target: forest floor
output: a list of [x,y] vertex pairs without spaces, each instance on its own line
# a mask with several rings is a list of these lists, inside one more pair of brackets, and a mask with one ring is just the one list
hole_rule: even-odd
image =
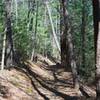
[[[44,61],[39,61],[36,63],[30,62],[32,61],[28,61],[22,66],[18,66],[20,67],[13,68],[9,71],[10,70],[5,70],[1,72],[0,73],[0,100],[81,100],[80,95],[80,92],[74,89],[73,86],[72,73],[70,72],[66,72],[66,70],[60,66],[60,65],[53,62],[53,63],[49,61],[49,63]],[[82,100],[86,100],[87,99],[82,99]],[[91,98],[90,100],[92,100]]]

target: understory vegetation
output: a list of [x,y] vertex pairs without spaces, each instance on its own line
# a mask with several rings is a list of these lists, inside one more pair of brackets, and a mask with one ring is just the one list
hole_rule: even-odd
[[[60,68],[63,68],[62,72],[64,76],[64,72],[68,73],[71,72],[72,74],[73,80],[73,84],[74,88],[81,91],[80,88],[85,86],[79,84],[83,83],[88,86],[94,87],[94,91],[96,92],[95,97],[97,96],[96,100],[100,100],[100,84],[99,80],[100,76],[99,72],[100,66],[99,61],[100,63],[100,56],[99,58],[100,52],[99,45],[100,45],[99,41],[100,35],[99,37],[100,31],[100,0],[0,0],[0,57],[1,65],[0,67],[1,71],[5,71],[5,69],[10,69],[14,68],[18,70],[20,68],[27,70],[26,73],[31,81],[32,81],[32,77],[37,81],[41,83],[44,87],[46,87],[44,82],[38,75],[35,76],[36,72],[35,74],[30,74],[36,69],[30,70],[25,66],[29,66],[29,68],[33,66],[37,66],[44,69],[44,74],[46,74],[45,68],[43,66],[47,66],[47,70],[50,66],[50,69],[51,72],[50,76],[54,75],[55,80],[59,83],[60,81],[59,74]],[[15,81],[11,83],[13,83],[17,86],[21,87],[20,86],[20,84]],[[31,87],[26,91],[32,93],[32,89]],[[52,70],[51,66],[53,63],[56,67]],[[41,70],[37,68],[38,69],[37,74],[41,73],[42,69]],[[88,92],[83,88],[81,89],[84,91],[90,96]],[[79,100],[74,98],[75,99],[63,99],[66,100]],[[31,82],[35,88],[35,80],[33,83]],[[49,87],[47,88],[53,90],[51,89],[53,88]],[[67,77],[71,75],[69,73]],[[43,96],[43,94],[39,93],[39,94]],[[60,100],[58,98],[54,100]],[[47,83],[46,84],[46,85],[50,86]],[[58,65],[58,69],[56,68]],[[56,74],[58,75],[56,78]],[[64,80],[62,81],[66,81],[66,79]],[[46,99],[44,100],[48,100],[50,99]],[[38,92],[39,90],[36,89]],[[55,89],[54,91],[51,92],[55,92]],[[52,72],[54,71],[55,73]],[[91,91],[90,94],[92,93]]]

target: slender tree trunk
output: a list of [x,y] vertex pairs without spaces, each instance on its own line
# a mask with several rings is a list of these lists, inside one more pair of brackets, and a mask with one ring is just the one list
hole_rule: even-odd
[[[97,45],[98,31],[98,23],[99,9],[99,0],[92,0],[93,2],[93,14],[94,28],[94,41],[95,45],[94,43],[95,47],[95,59],[96,57]],[[96,58],[95,61],[96,63]]]
[[50,21],[52,29],[52,33],[57,47],[60,54],[60,47],[56,34],[54,27],[54,26],[51,15],[50,7],[49,6],[48,1],[45,1],[45,4],[47,8],[49,17],[50,19]]
[[93,0],[93,10],[94,24],[94,33],[95,47],[95,56],[96,70],[96,94],[97,92],[96,100],[100,100],[100,0]]
[[86,44],[85,46],[86,42],[86,12],[87,14],[85,6],[86,6],[86,4],[85,2],[87,1],[83,0],[82,0],[82,5],[83,3],[82,7],[83,5],[82,10],[82,18],[81,31],[81,36],[82,42],[81,40],[82,48],[81,46],[82,50],[81,52],[82,54],[82,59],[81,64],[84,69],[85,67],[85,54]]
[[38,20],[38,6],[39,8],[38,4],[38,0],[37,3],[37,7],[36,12],[36,16],[35,29],[34,39],[33,42],[34,42],[33,45],[34,43],[33,48],[31,59],[31,61],[33,61],[33,57],[37,55],[35,54],[36,44],[36,36],[37,32]]
[[5,57],[6,45],[6,29],[5,29],[3,41],[3,45],[2,52],[2,57],[1,66],[1,70],[5,69],[4,68],[4,63]]
[[[44,26],[46,30],[47,28],[47,10],[45,6],[44,18]],[[44,53],[47,58],[47,50],[46,52],[47,46],[47,39],[45,37],[45,52]],[[44,33],[45,35],[45,31],[44,29]]]
[[17,0],[15,0],[15,6],[16,18],[16,26],[17,26],[18,14],[18,7]]
[[97,89],[96,87],[97,91],[97,100],[100,100],[100,21],[99,24],[98,31],[99,29],[98,33],[97,46],[97,50],[96,63],[96,82],[97,80],[96,85]]
[[34,14],[35,4],[35,0],[28,0],[28,14],[27,18],[28,16],[27,20],[28,18],[27,23],[27,32],[32,31],[33,21],[33,16],[29,16],[32,14]]
[[[13,64],[13,60],[15,60],[13,58],[14,57],[14,49],[13,50],[12,27],[11,27],[11,2],[12,2],[12,0],[5,0],[5,27],[8,30],[6,31],[6,36],[7,36],[7,50],[6,50],[7,52],[6,52],[6,59],[5,58],[6,66],[9,66]],[[13,59],[13,60],[12,60]]]
[[[53,35],[51,36],[52,42],[52,56],[55,57],[56,57],[57,53],[56,50],[56,46],[55,41],[53,37]],[[57,32],[58,28],[58,25],[57,27],[58,24],[57,25],[58,20],[58,15],[56,15],[56,17],[55,24],[56,22],[55,27],[56,25],[55,30],[56,36],[58,33],[57,34],[58,30]],[[58,37],[58,36],[57,35],[57,37]]]
[[74,56],[75,58],[74,53],[73,47],[74,48],[73,46],[71,33],[70,32],[71,32],[69,28],[69,32],[67,33],[67,39],[68,45],[70,56],[70,62],[73,75],[73,80],[75,89],[79,90],[79,84],[78,80],[77,67],[76,62]]
[[64,33],[65,34],[66,32],[66,42],[68,46],[69,56],[70,63],[73,75],[73,80],[75,89],[79,90],[79,85],[77,71],[77,67],[76,62],[74,57],[75,55],[74,53],[74,49],[72,41],[72,36],[70,27],[69,23],[69,19],[68,15],[69,17],[68,12],[66,8],[66,0],[62,0],[63,14],[65,23],[63,24],[65,24]]
[[64,32],[66,25],[66,16],[65,18],[66,8],[63,6],[67,5],[67,0],[60,0],[60,38],[61,52],[61,65],[67,68],[68,69],[70,69],[69,58],[68,45],[66,42],[66,32]]

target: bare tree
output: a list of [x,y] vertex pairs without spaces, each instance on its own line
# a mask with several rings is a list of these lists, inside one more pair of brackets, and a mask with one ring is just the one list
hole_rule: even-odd
[[45,3],[45,4],[47,8],[48,14],[49,16],[52,29],[52,33],[57,47],[60,54],[60,47],[57,36],[55,31],[53,22],[50,9],[48,0],[46,0]]
[[2,71],[4,68],[4,62],[5,58],[6,46],[6,30],[5,28],[4,35],[3,42],[2,55],[1,68]]

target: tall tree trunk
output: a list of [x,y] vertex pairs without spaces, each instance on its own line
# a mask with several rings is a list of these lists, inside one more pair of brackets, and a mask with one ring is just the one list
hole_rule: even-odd
[[50,3],[46,0],[45,3],[45,4],[47,8],[48,14],[49,16],[52,29],[52,33],[57,47],[60,54],[60,47],[56,33],[54,27],[53,20],[52,20],[50,8],[48,3]]
[[96,91],[97,95],[96,100],[100,100],[100,0],[93,0],[93,10],[94,24],[94,32],[95,46],[95,55],[96,69]]
[[[93,2],[93,14],[94,28],[94,39],[95,45],[94,43],[95,47],[95,52],[97,48],[97,44],[98,32],[98,23],[99,9],[99,0],[92,0]],[[96,57],[96,51],[95,53],[95,59]],[[96,59],[95,60],[96,62]]]
[[[52,36],[52,56],[55,57],[56,57],[57,53],[56,50],[56,46],[55,41],[53,37],[53,34]],[[55,26],[55,32],[57,36],[58,37],[57,33],[58,35],[58,23],[57,25],[58,19],[58,15],[56,15]]]
[[85,46],[86,42],[86,12],[87,14],[85,6],[86,6],[86,4],[85,2],[87,1],[83,0],[82,0],[82,18],[81,31],[81,36],[82,42],[81,40],[82,48],[81,46],[82,50],[81,52],[82,54],[82,59],[81,64],[84,69],[85,67],[85,54],[86,44]]
[[99,21],[98,31],[99,29],[98,33],[97,46],[97,50],[96,63],[96,82],[97,80],[96,85],[97,89],[96,87],[97,91],[97,100],[100,100],[100,23]]
[[61,65],[67,68],[68,69],[70,69],[69,58],[68,45],[66,42],[66,32],[64,32],[66,25],[66,17],[65,19],[66,7],[65,9],[64,5],[67,5],[67,0],[60,0],[60,38],[61,52]]
[[[45,6],[44,18],[44,26],[46,30],[47,28],[47,10]],[[44,53],[47,58],[47,50],[46,52],[47,46],[47,39],[45,37],[45,50],[44,48],[45,52]],[[44,33],[45,35],[45,31],[44,29]]]
[[2,71],[4,68],[4,63],[5,57],[6,45],[6,30],[5,28],[4,35],[3,42],[2,55],[1,68]]
[[74,85],[77,90],[79,90],[79,85],[77,72],[77,68],[75,58],[74,59],[75,54],[74,53],[74,49],[72,41],[72,36],[70,27],[69,22],[69,17],[68,12],[66,8],[66,0],[62,0],[63,14],[65,23],[63,24],[65,24],[64,31],[64,35],[66,32],[66,42],[68,46],[69,56],[70,63],[73,75],[73,79]]
[[6,51],[6,56],[5,63],[6,61],[6,66],[9,66],[13,64],[13,59],[14,55],[13,44],[12,33],[11,20],[11,4],[12,0],[5,0],[5,29],[7,29],[6,33],[7,39],[7,51],[6,49],[7,53]]
[[35,0],[28,0],[28,14],[27,18],[28,16],[27,20],[28,18],[27,23],[27,32],[32,31],[33,21],[33,16],[30,15],[33,14],[34,14],[35,5],[35,3],[36,5]]
[[33,45],[33,49],[32,52],[31,61],[33,61],[33,57],[37,55],[35,54],[36,44],[36,36],[37,32],[38,20],[38,9],[39,5],[38,7],[38,2],[37,0],[37,5],[36,14],[36,18],[35,22],[36,20],[35,25],[35,33],[33,39],[34,37],[33,43],[34,41]]
[[18,5],[17,0],[15,0],[15,6],[16,18],[16,26],[17,26],[18,14]]

